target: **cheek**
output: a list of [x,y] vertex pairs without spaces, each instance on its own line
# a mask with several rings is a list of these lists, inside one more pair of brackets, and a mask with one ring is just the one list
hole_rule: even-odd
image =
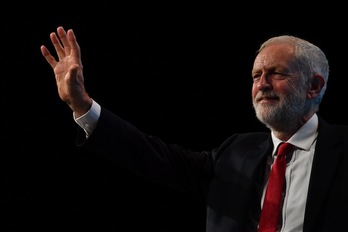
[[287,95],[293,93],[295,91],[297,91],[297,89],[293,87],[290,85],[289,85],[285,82],[278,82],[273,85],[273,90],[278,93],[283,95]]
[[252,97],[255,97],[259,90],[258,89],[255,84],[252,86],[252,90],[251,91]]
[[301,90],[301,89],[294,87],[296,88],[289,87],[288,88],[284,88],[280,90],[282,94],[283,93],[285,95],[300,95],[298,96],[302,95]]

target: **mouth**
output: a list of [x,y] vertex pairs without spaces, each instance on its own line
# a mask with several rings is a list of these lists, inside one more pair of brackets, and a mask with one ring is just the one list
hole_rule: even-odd
[[258,103],[265,104],[273,103],[279,100],[279,98],[275,96],[271,97],[267,96],[260,96],[262,97],[258,97],[256,100]]

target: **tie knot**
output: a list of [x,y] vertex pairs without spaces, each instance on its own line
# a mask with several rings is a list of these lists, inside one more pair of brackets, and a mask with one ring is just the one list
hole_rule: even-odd
[[279,145],[277,155],[281,156],[285,156],[293,149],[293,145],[289,143],[285,143],[287,142],[283,143],[282,143]]

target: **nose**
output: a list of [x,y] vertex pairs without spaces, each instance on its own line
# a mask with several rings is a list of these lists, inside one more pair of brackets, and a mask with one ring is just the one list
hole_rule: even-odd
[[257,83],[257,85],[256,85],[259,90],[267,90],[272,88],[271,81],[271,80],[267,75],[263,74],[259,79]]

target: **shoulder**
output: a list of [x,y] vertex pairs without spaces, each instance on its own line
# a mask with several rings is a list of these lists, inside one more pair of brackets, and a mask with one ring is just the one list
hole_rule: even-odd
[[342,124],[336,124],[327,122],[326,120],[321,117],[319,117],[319,128],[318,126],[319,131],[333,131],[343,135],[344,136],[348,136],[348,125]]
[[329,123],[320,117],[319,116],[318,135],[318,139],[322,142],[327,142],[338,143],[342,142],[344,143],[348,143],[348,125],[341,124],[337,124]]
[[249,149],[253,147],[257,147],[266,142],[272,141],[271,140],[271,136],[269,132],[252,132],[248,133],[236,133],[227,138],[224,142],[221,147],[227,147],[225,146],[232,147],[230,146],[237,147],[238,147],[242,149]]

